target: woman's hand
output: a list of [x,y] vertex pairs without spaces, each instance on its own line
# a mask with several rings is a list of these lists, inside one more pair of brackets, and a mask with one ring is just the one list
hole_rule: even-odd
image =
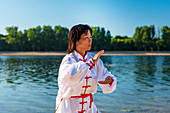
[[96,55],[95,55],[93,59],[95,64],[97,63],[99,58],[101,55],[102,54],[104,53],[104,50],[99,51]]
[[[98,83],[103,84],[112,84],[112,83],[114,80],[109,76],[107,77],[106,77],[105,81],[98,81]],[[104,53],[104,50],[99,51],[96,55],[95,55],[93,59],[95,64],[97,63],[99,58],[101,55],[102,54]]]
[[105,80],[106,81],[98,81],[98,83],[103,84],[112,84],[114,80],[115,79],[113,79],[109,76],[107,76]]

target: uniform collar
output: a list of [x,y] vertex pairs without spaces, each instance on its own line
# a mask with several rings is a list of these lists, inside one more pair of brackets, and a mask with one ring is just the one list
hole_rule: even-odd
[[85,54],[85,56],[84,56],[76,50],[73,51],[73,52],[78,59],[81,60],[87,60],[87,51]]

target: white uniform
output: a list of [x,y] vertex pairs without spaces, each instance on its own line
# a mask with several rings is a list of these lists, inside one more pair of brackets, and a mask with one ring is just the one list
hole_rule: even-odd
[[113,75],[105,68],[101,59],[100,58],[95,66],[92,58],[93,58],[95,54],[87,52],[85,56],[84,57],[79,53],[75,50],[71,53],[66,55],[63,59],[59,69],[59,74],[58,81],[59,89],[58,94],[56,98],[56,108],[55,113],[100,113],[97,109],[93,101],[93,96],[91,95],[97,92],[97,85],[98,81],[105,80],[106,76],[111,76],[114,80],[115,81],[111,84],[99,84],[104,94],[105,93],[109,93],[113,92],[116,88],[117,80],[115,76]]

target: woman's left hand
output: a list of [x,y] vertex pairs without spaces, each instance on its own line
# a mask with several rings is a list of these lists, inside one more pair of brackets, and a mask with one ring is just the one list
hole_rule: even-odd
[[107,76],[105,80],[103,81],[98,81],[98,83],[103,84],[112,84],[113,81],[114,83],[114,79],[111,78],[113,77]]

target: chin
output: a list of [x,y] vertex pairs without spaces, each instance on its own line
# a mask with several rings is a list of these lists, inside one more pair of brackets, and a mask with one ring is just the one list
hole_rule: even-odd
[[88,51],[92,50],[91,49],[91,47],[86,50]]

